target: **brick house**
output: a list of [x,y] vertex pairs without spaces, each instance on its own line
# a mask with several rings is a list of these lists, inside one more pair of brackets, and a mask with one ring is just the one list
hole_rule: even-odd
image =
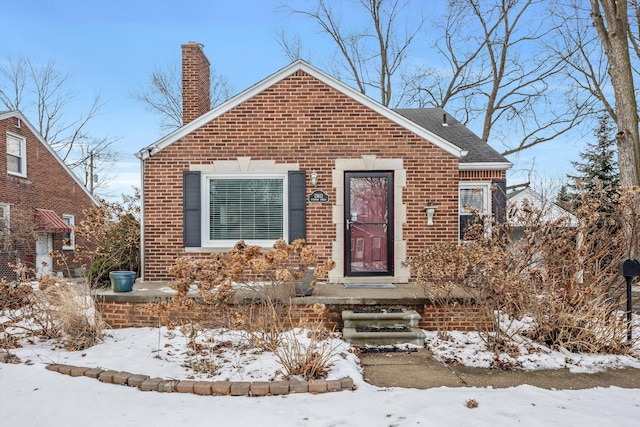
[[75,238],[72,231],[72,226],[82,220],[84,210],[97,205],[97,201],[51,148],[33,126],[20,111],[0,112],[0,150],[5,153],[6,159],[1,165],[0,179],[0,271],[2,276],[13,274],[7,264],[17,256],[24,262],[35,269],[37,275],[52,272],[61,272],[65,275],[72,274],[74,265],[70,265],[68,270],[57,267],[51,258],[52,251],[60,251],[71,255],[75,247]]
[[331,257],[337,264],[329,279],[332,283],[407,283],[412,275],[402,263],[425,246],[438,242],[457,242],[469,217],[469,205],[503,219],[505,212],[506,171],[512,164],[442,109],[389,109],[303,61],[296,61],[215,108],[209,109],[209,63],[200,44],[191,42],[182,46],[183,88],[183,127],[139,151],[143,184],[142,234],[143,280],[152,281],[168,280],[167,268],[179,256],[203,257],[212,252],[229,250],[239,238],[268,248],[280,236],[290,241],[304,237],[324,259]]

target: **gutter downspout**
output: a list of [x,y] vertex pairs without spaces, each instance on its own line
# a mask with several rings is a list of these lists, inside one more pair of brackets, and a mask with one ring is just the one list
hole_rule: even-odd
[[138,157],[140,161],[140,181],[141,185],[140,198],[140,262],[140,281],[143,282],[145,281],[145,255],[144,257],[145,250],[144,219],[145,221],[144,208],[145,204],[144,199],[145,192],[144,191],[145,186],[144,183],[144,162],[145,156],[141,153],[136,153],[136,157]]

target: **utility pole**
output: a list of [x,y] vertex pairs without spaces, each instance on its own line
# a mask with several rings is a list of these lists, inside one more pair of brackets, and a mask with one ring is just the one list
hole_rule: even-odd
[[94,191],[94,154],[92,149],[89,154],[90,163],[89,164],[90,171],[89,182],[89,189],[91,194],[93,195]]

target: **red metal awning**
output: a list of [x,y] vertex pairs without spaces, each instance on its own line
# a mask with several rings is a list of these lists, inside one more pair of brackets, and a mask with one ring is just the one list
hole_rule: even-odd
[[55,211],[44,209],[36,209],[35,214],[35,225],[34,230],[37,232],[64,233],[71,233],[71,229],[61,218]]

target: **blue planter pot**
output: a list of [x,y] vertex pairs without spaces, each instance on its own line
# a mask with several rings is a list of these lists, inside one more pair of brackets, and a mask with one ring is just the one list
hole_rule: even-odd
[[114,271],[109,273],[110,278],[113,292],[128,292],[132,291],[133,285],[136,278],[136,272],[128,271]]

